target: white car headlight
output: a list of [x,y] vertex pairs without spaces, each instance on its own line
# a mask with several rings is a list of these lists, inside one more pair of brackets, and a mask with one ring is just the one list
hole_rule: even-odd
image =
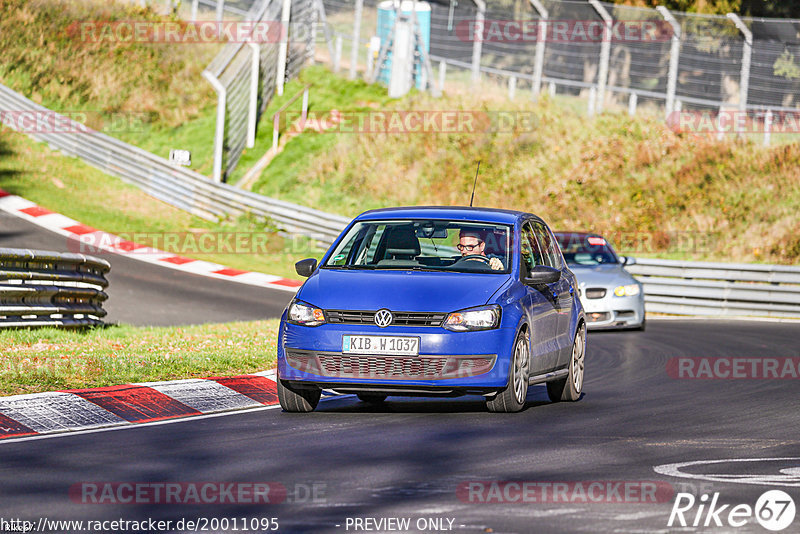
[[472,331],[493,329],[498,327],[500,323],[501,311],[499,305],[491,305],[463,310],[451,313],[446,317],[443,323],[443,328],[453,331]]
[[288,310],[288,321],[293,324],[297,324],[307,326],[317,326],[325,323],[326,322],[323,310],[309,305],[301,301],[294,300],[291,303]]
[[618,286],[614,289],[614,295],[619,297],[630,296],[637,296],[640,292],[640,288],[639,284],[631,284]]

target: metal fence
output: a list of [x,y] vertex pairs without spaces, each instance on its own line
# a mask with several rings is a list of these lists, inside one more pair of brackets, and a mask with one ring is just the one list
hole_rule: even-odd
[[106,313],[101,304],[109,297],[103,290],[109,285],[105,277],[110,269],[110,264],[104,260],[80,254],[63,254],[54,252],[19,249],[0,248],[0,328],[39,327],[47,326],[58,327],[74,327],[100,325]]
[[792,266],[678,261],[646,259],[637,259],[637,263],[626,269],[637,277],[644,285],[646,308],[648,312],[682,315],[732,316],[755,316],[800,318],[800,268]]
[[[5,86],[0,85],[0,110],[13,110],[17,112],[39,112],[63,126],[63,132],[29,133],[32,138],[44,142],[68,155],[78,157],[100,170],[137,186],[148,194],[178,208],[208,220],[213,220],[247,213],[267,218],[276,223],[279,228],[288,232],[306,235],[326,244],[331,243],[348,222],[347,218],[248,192],[223,183],[216,183],[196,172],[171,164],[165,159],[96,131],[85,131],[85,127],[28,99]],[[17,121],[11,118],[5,123],[12,128],[17,127]]]
[[222,182],[236,167],[243,151],[254,146],[256,128],[261,116],[275,93],[282,94],[284,82],[296,76],[304,63],[313,54],[313,33],[311,29],[317,20],[313,0],[258,0],[253,5],[244,20],[273,24],[280,21],[281,34],[272,37],[266,42],[241,42],[227,44],[202,73],[218,94],[213,176],[216,182]]
[[[641,104],[654,103],[668,114],[677,110],[743,110],[764,129],[775,128],[786,113],[795,113],[786,119],[796,121],[796,112],[800,112],[800,20],[740,18],[735,15],[711,16],[618,5],[607,2],[564,0],[531,0],[514,4],[515,8],[498,9],[479,0],[431,0],[431,59],[439,63],[440,79],[477,82],[484,77],[508,83],[511,95],[526,90],[534,98],[542,91],[587,97],[589,113],[614,105],[627,107],[633,113]],[[362,45],[370,40],[364,28],[374,27],[377,0],[365,0],[361,24],[355,24],[357,0],[324,0],[325,9],[339,37],[352,41],[355,28],[359,28],[358,40]],[[613,38],[585,39],[577,28],[603,27]],[[626,28],[655,28],[648,38],[616,38]],[[528,33],[520,35],[518,24],[528,24]],[[355,56],[364,66],[368,60],[362,53]]]

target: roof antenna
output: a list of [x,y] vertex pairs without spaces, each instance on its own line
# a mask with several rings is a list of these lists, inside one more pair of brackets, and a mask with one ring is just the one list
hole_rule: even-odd
[[477,183],[478,173],[480,168],[481,160],[479,160],[478,163],[476,170],[475,178],[473,186],[473,189],[470,201],[470,203],[469,207],[472,207],[473,203],[476,184]]

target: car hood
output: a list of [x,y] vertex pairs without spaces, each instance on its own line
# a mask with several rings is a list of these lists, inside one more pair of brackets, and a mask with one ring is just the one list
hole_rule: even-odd
[[389,270],[372,271],[319,269],[306,282],[297,294],[297,298],[324,309],[375,310],[383,308],[399,311],[451,311],[484,304],[510,279],[510,275]]
[[590,287],[594,286],[603,287],[614,287],[634,283],[635,281],[632,275],[625,270],[621,264],[602,264],[600,265],[592,266],[570,265],[569,267],[575,275],[578,283]]

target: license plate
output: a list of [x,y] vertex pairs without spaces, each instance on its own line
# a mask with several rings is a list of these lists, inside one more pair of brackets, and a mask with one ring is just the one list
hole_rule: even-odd
[[344,335],[343,340],[342,353],[348,353],[367,354],[390,355],[419,355],[419,337],[381,336],[353,335]]

